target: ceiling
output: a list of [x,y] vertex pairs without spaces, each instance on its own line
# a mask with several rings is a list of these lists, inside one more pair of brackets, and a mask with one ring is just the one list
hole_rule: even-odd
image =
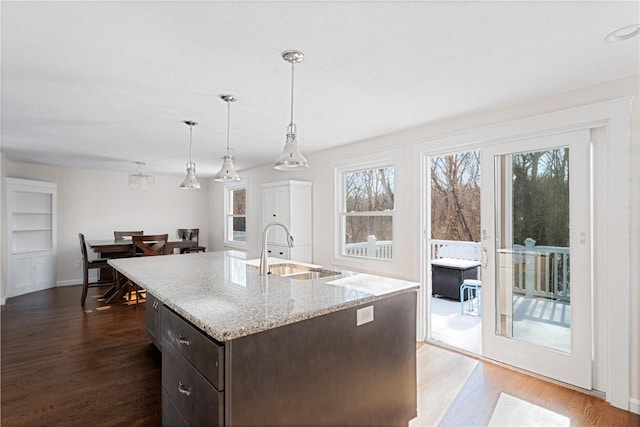
[[199,121],[193,132],[193,157],[199,176],[211,176],[219,170],[227,136],[227,105],[218,95],[231,92],[240,99],[231,105],[230,142],[238,170],[272,162],[283,148],[290,111],[291,66],[280,57],[283,50],[300,49],[306,57],[295,69],[294,117],[301,149],[305,154],[389,133],[463,113],[530,100],[639,73],[639,37],[618,43],[606,43],[603,38],[612,30],[639,22],[639,3],[602,1],[421,2],[411,1],[186,2],[174,1],[152,2],[13,2],[1,1],[1,151],[12,161],[124,171],[135,171],[134,161],[146,161],[148,172],[183,176],[189,153],[189,129],[182,120]]

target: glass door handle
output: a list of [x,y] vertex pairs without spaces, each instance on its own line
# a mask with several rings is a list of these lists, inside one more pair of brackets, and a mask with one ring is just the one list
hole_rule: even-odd
[[489,257],[487,248],[484,246],[483,245],[482,250],[481,264],[483,268],[486,268],[488,264],[488,259]]

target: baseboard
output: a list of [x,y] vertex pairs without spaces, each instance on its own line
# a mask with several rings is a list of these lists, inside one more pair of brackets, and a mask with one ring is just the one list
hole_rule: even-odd
[[640,399],[636,399],[630,398],[629,401],[629,411],[640,415]]
[[56,287],[69,286],[75,285],[79,285],[83,284],[77,280],[75,280],[71,279],[73,280],[57,281],[56,283]]

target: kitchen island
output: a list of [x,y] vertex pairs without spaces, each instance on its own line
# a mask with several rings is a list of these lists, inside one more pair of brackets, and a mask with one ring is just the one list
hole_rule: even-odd
[[147,291],[147,325],[149,335],[162,352],[163,425],[224,425],[228,426],[289,425],[406,425],[416,414],[416,371],[415,340],[417,283],[346,271],[312,280],[301,280],[273,275],[261,276],[257,267],[246,261],[243,252],[224,251],[181,255],[109,260],[112,266]]

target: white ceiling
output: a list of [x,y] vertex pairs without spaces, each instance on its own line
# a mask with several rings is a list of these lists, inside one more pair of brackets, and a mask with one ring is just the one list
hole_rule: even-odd
[[2,152],[11,160],[55,165],[133,171],[132,161],[145,161],[149,172],[182,175],[188,158],[189,128],[181,122],[187,118],[201,123],[193,129],[193,156],[199,176],[212,176],[220,168],[227,132],[227,105],[217,96],[228,92],[240,98],[231,108],[231,142],[238,170],[272,162],[283,148],[290,111],[291,66],[280,57],[283,50],[300,49],[306,57],[295,69],[294,117],[303,154],[389,133],[450,116],[494,106],[507,105],[639,73],[639,38],[613,44],[603,40],[610,31],[639,22],[639,2],[582,1],[442,2],[367,1],[231,2],[82,2],[1,2],[1,134]]

